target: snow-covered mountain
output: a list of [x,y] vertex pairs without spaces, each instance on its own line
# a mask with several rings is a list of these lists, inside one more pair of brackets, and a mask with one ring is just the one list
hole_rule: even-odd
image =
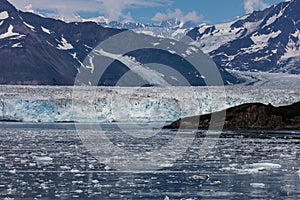
[[195,44],[201,47],[203,51],[210,54],[216,63],[226,68],[244,71],[252,71],[279,72],[296,74],[300,74],[300,0],[289,0],[270,7],[262,11],[256,11],[250,14],[235,20],[233,22],[215,25],[208,25],[204,24],[190,31],[187,35],[197,41]]
[[119,30],[107,29],[100,26],[94,23],[70,23],[68,24],[58,20],[45,18],[29,13],[19,11],[6,0],[0,0],[0,72],[0,84],[47,84],[52,85],[57,84],[68,85],[72,85],[81,61],[86,57],[90,50],[85,46],[93,46],[112,35],[120,32]]
[[[101,42],[119,33],[124,32],[124,30],[103,27],[93,22],[80,22],[66,23],[62,21],[48,18],[44,18],[34,14],[19,11],[6,0],[0,0],[0,76],[0,84],[22,84],[73,85],[75,77],[79,73],[88,73],[92,74],[97,70],[101,71],[103,67],[101,63],[97,65],[93,62],[93,57],[88,54]],[[102,56],[110,57],[114,61],[105,72],[97,85],[112,86],[126,73],[131,70],[136,74],[136,79],[140,78],[153,81],[148,84],[150,85],[156,84],[154,80],[164,79],[176,82],[176,77],[172,77],[168,72],[157,69],[149,69],[142,64],[145,63],[160,63],[171,67],[177,70],[193,85],[205,85],[205,78],[192,66],[180,56],[176,55],[172,47],[178,41],[147,36],[153,48],[134,51],[124,55],[113,54],[112,52],[99,51]],[[221,74],[225,83],[236,83],[239,81],[222,68],[218,68]],[[170,44],[169,51],[161,51],[154,48],[162,42]],[[133,40],[143,37],[144,40],[145,35],[132,32]],[[90,63],[83,63],[89,55]],[[189,51],[190,46],[184,46],[184,51]],[[149,74],[155,75],[157,79],[151,78]],[[129,68],[133,66],[134,71]],[[127,66],[128,62],[131,66]]]
[[146,24],[133,22],[129,22],[123,23],[115,21],[110,22],[106,20],[102,20],[102,21],[98,23],[104,27],[120,29],[128,29],[136,32],[158,37],[164,38],[179,39],[186,35],[189,31],[193,29],[196,25],[195,23],[190,21],[186,22],[184,22],[178,19],[174,18],[173,19],[165,20],[158,24]]

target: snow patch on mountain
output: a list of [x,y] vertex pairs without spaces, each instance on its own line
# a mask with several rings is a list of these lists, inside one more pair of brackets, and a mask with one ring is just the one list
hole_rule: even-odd
[[[95,67],[93,62],[94,56],[90,55],[88,55],[88,57],[90,65],[88,65],[84,66],[88,69],[90,69],[91,73],[94,73]],[[74,56],[73,57],[74,59]]]
[[199,47],[203,50],[205,54],[206,53],[212,52],[212,51],[217,49],[222,46],[222,45],[239,37],[241,32],[239,31],[242,29],[238,28],[232,29],[231,26],[234,22],[230,22],[230,23],[219,24],[214,26],[204,24],[199,27],[199,34],[202,35],[201,38],[197,38],[199,39],[198,44],[194,43]]
[[21,43],[19,42],[17,43],[12,45],[12,48],[22,48],[23,47]]
[[278,14],[276,14],[269,18],[266,23],[263,27],[264,28],[272,24],[279,18],[283,15],[284,12],[282,11]]
[[48,34],[51,34],[51,31],[48,29],[42,26],[41,27],[42,31]]
[[0,12],[0,20],[4,20],[8,18],[9,16],[8,12],[6,11],[2,11],[4,12]]
[[67,50],[74,49],[74,48],[63,36],[62,39],[60,43],[62,44],[58,44],[58,47],[56,47],[60,50]]
[[208,25],[204,24],[200,25],[199,29],[198,30],[198,36],[193,44],[201,48],[205,53],[209,53],[215,50],[216,50],[227,43],[246,36],[249,35],[258,29],[263,20],[262,20],[255,22],[245,22],[242,26],[238,27],[233,26],[237,21],[245,19],[248,15],[245,16],[237,20],[235,20],[231,22],[214,25]]
[[258,45],[262,44],[266,44],[264,43],[269,42],[270,39],[278,37],[281,33],[281,32],[279,29],[277,32],[273,32],[269,34],[264,34],[260,35],[257,33],[256,33],[250,37],[253,42]]
[[287,45],[285,49],[286,51],[286,53],[280,58],[283,60],[293,57],[300,57],[300,31],[298,30],[296,30],[291,36]]
[[14,27],[12,26],[14,25],[10,25],[8,28],[7,32],[0,35],[0,39],[9,38],[10,37],[17,36],[21,36],[21,37],[25,35],[21,35],[23,34],[13,32]]
[[242,26],[247,30],[247,34],[244,35],[246,36],[256,31],[261,25],[263,21],[264,20],[260,20],[256,22],[247,22]]
[[24,21],[23,24],[29,28],[33,31],[35,31],[35,27],[29,24]]

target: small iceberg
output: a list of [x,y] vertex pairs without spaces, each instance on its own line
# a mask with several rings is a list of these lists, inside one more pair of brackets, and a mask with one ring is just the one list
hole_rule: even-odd
[[258,173],[268,170],[273,170],[282,168],[283,167],[279,164],[269,163],[255,163],[248,165],[248,169],[247,167],[239,170],[240,173],[245,174],[243,173],[250,174]]
[[278,170],[279,169],[283,167],[279,164],[271,163],[252,163],[254,164],[249,164],[241,166],[241,168],[238,168],[238,166],[236,164],[232,165],[229,167],[222,168],[222,170],[230,171],[234,171],[238,173],[239,174],[253,174],[262,173],[266,171]]
[[268,163],[254,163],[250,165],[251,167],[256,168],[272,169],[278,169],[282,167],[280,164]]
[[53,158],[49,157],[36,157],[35,159],[37,163],[42,164],[49,164],[53,162]]
[[250,183],[250,186],[254,188],[265,188],[265,184],[263,183]]

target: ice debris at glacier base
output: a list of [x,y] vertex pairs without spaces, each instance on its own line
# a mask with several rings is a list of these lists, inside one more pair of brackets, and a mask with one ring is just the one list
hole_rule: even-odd
[[223,87],[172,87],[164,88],[160,87],[148,88],[130,88],[116,87],[80,88],[74,96],[74,87],[27,86],[0,86],[0,120],[15,120],[27,122],[111,122],[115,121],[120,122],[162,122],[173,121],[181,117],[209,113],[245,103],[259,102],[267,104],[270,103],[276,106],[291,104],[300,100],[300,87],[293,87],[293,89],[286,87],[253,87],[235,86]]

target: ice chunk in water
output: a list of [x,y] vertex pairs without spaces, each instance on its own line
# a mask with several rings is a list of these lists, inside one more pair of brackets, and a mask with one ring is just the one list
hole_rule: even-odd
[[282,167],[281,165],[272,163],[254,163],[250,165],[251,167],[256,168],[272,169],[276,169],[277,167],[277,169]]
[[35,158],[36,162],[38,162],[40,164],[48,164],[52,162],[53,160],[53,158],[49,157],[37,157]]
[[251,186],[254,188],[265,188],[265,184],[263,183],[250,183],[250,187]]

